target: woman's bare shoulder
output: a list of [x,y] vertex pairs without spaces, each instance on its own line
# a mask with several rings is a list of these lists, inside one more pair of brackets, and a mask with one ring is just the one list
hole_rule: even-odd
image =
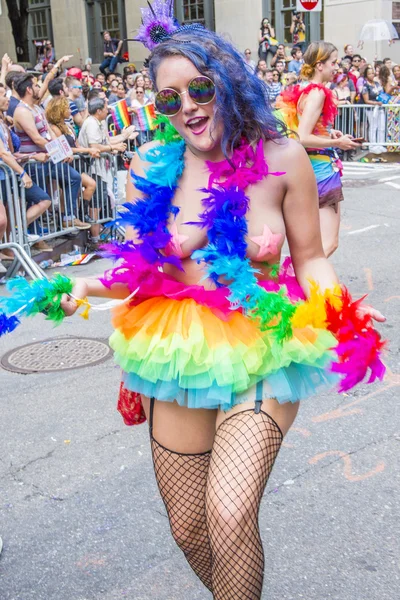
[[275,141],[271,140],[264,143],[264,153],[270,172],[283,171],[287,172],[294,169],[299,170],[299,164],[304,164],[304,161],[309,162],[308,156],[303,146],[297,140],[286,138],[281,138]]

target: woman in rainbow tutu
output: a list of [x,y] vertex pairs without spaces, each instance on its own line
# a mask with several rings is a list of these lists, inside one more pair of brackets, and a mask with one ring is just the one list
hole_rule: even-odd
[[301,71],[301,77],[307,84],[297,86],[291,90],[283,92],[276,105],[289,128],[297,132],[301,143],[306,148],[317,181],[322,241],[324,252],[327,257],[334,253],[338,245],[340,221],[340,203],[343,199],[341,179],[341,164],[335,148],[345,151],[359,148],[360,144],[353,140],[353,135],[346,135],[332,128],[337,114],[337,100],[326,84],[332,81],[337,69],[338,52],[333,44],[321,41],[311,43],[304,55],[304,64]]
[[[122,368],[125,389],[140,393],[148,424],[156,478],[169,518],[172,534],[196,574],[217,600],[261,599],[265,560],[258,525],[259,504],[283,439],[294,421],[300,401],[325,388],[349,389],[368,376],[370,381],[383,377],[384,369],[380,357],[382,342],[371,321],[384,319],[379,312],[352,301],[348,291],[340,285],[321,245],[315,177],[308,156],[300,144],[283,136],[284,126],[276,121],[263,97],[263,83],[248,71],[239,52],[223,38],[197,26],[180,28],[173,19],[171,4],[158,1],[144,11],[139,36],[151,51],[150,74],[155,86],[157,110],[167,118],[162,139],[143,146],[133,159],[125,209],[117,220],[127,228],[127,242],[110,244],[104,253],[118,262],[100,281],[78,281],[65,286],[59,278],[56,296],[67,290],[60,306],[70,316],[91,296],[126,299],[114,310],[112,344],[117,362]],[[293,263],[278,267],[285,236],[289,243]]]

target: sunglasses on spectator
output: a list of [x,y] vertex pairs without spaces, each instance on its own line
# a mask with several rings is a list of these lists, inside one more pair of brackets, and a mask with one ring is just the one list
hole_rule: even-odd
[[72,89],[82,89],[82,86],[72,86]]
[[247,52],[244,54],[248,55],[251,55],[251,52]]
[[361,59],[356,58],[352,60],[353,64],[355,62],[361,62]]
[[215,85],[212,80],[205,76],[197,76],[189,82],[187,90],[180,93],[172,88],[164,88],[157,93],[155,99],[155,104],[158,112],[167,116],[174,116],[179,113],[182,107],[181,95],[188,93],[191,99],[198,105],[206,105],[212,102],[215,97]]

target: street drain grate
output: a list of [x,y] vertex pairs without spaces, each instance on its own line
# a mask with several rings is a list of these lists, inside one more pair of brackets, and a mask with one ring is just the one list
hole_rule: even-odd
[[45,373],[76,369],[99,364],[105,361],[111,357],[112,351],[105,342],[97,339],[72,337],[65,338],[51,338],[19,347],[6,353],[1,359],[0,363],[3,368],[10,371],[23,374],[40,373]]

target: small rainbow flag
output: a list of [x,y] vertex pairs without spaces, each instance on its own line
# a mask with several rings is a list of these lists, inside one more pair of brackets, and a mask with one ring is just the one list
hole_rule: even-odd
[[131,123],[130,117],[126,100],[123,99],[114,104],[109,107],[115,127],[121,130],[125,127],[128,127]]
[[154,104],[149,104],[140,108],[134,109],[137,118],[138,124],[138,129],[141,131],[150,131],[156,129],[157,125],[154,123],[156,116]]

